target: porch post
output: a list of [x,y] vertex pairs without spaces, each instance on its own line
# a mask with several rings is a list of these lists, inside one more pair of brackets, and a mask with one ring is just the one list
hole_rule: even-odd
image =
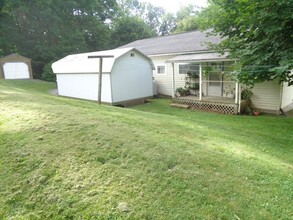
[[175,73],[174,63],[170,63],[172,64],[172,98],[175,98],[175,75],[174,77]]
[[236,82],[235,87],[235,104],[239,103],[238,102],[238,94],[239,90],[238,92],[239,87],[238,82]]
[[199,66],[199,99],[201,102],[202,98],[202,63],[200,63]]
[[239,102],[238,109],[238,113],[241,113],[241,84],[239,84]]

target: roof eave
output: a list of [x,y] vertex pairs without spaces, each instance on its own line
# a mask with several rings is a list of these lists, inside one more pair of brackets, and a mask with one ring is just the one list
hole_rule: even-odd
[[221,62],[236,61],[236,59],[225,58],[223,59],[203,59],[197,60],[199,59],[195,60],[191,59],[187,60],[169,60],[164,63],[188,63],[192,62],[195,63],[210,62]]

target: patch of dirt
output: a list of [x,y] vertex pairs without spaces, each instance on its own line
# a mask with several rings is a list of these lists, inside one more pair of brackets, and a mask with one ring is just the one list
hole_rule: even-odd
[[48,91],[49,93],[49,94],[53,95],[58,96],[58,89],[53,89]]

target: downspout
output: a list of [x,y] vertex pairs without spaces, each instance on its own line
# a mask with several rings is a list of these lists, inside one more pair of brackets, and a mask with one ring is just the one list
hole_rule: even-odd
[[172,64],[172,98],[175,98],[175,72],[174,63],[170,63]]

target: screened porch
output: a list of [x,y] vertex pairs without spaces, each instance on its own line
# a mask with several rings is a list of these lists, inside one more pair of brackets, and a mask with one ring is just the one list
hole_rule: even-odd
[[[173,102],[190,106],[190,108],[212,111],[228,114],[236,114],[241,112],[242,110],[248,103],[247,101],[241,100],[241,85],[233,79],[233,66],[235,61],[228,59],[226,53],[222,56],[216,53],[211,53],[205,54],[184,55],[172,58],[168,62],[172,63],[173,73]],[[178,71],[178,74],[174,73]]]

